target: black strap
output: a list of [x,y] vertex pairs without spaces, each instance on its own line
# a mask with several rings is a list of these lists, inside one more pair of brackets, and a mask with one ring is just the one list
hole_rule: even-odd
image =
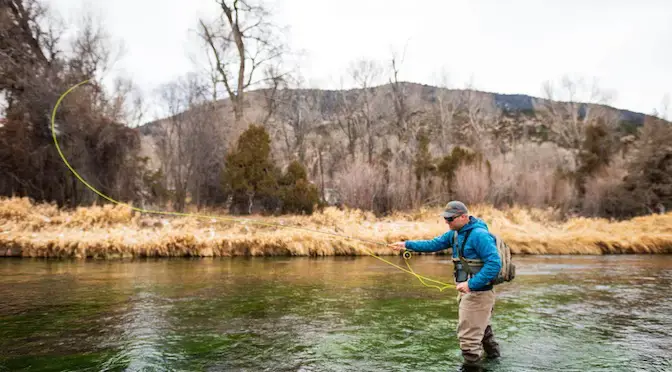
[[470,234],[473,230],[473,229],[467,231],[461,247],[458,251],[458,253],[459,257],[463,257],[464,253],[464,249],[466,244],[466,242]]
[[468,275],[470,276],[474,275],[474,273],[470,268],[467,262],[463,257],[464,253],[464,249],[466,244],[466,242],[472,230],[468,230],[466,234],[465,235],[462,245],[458,250],[458,256],[459,258],[466,270]]

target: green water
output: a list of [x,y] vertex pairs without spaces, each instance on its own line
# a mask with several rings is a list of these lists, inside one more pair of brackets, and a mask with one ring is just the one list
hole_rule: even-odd
[[[414,277],[372,258],[331,258],[318,259],[300,258],[169,259],[132,261],[61,261],[14,259],[0,259],[0,371],[232,371],[456,371],[462,367],[456,335],[457,310],[454,290],[439,291],[423,287]],[[611,256],[607,257],[516,257],[518,276],[515,281],[498,287],[493,327],[502,349],[503,358],[483,364],[486,371],[672,371],[672,256]],[[449,282],[453,264],[445,257],[415,256],[412,260],[414,271]],[[402,259],[390,258],[403,266]]]

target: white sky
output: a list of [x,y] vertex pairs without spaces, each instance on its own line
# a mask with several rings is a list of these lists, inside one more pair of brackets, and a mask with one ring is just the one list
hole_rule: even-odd
[[[312,87],[336,88],[350,61],[363,57],[386,61],[393,49],[400,52],[406,47],[406,57],[399,76],[403,80],[436,85],[440,83],[433,77],[443,69],[449,73],[453,87],[462,88],[472,77],[475,88],[484,91],[542,96],[542,83],[546,80],[558,81],[563,74],[599,79],[600,87],[616,92],[612,106],[648,114],[660,107],[664,96],[672,92],[672,0],[506,0],[430,0],[403,1],[381,0],[273,0],[278,22],[289,27],[289,39],[294,50],[304,50],[300,68]],[[215,0],[45,0],[67,20],[75,19],[85,4],[98,12],[112,36],[125,42],[127,53],[114,70],[129,75],[146,91],[194,69],[187,52],[194,50],[194,40],[188,33],[196,26],[199,16],[213,17],[219,13]]]

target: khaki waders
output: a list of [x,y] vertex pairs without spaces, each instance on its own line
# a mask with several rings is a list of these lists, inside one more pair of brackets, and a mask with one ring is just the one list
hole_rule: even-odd
[[488,290],[486,291],[475,291],[465,294],[460,293],[458,297],[459,308],[457,332],[461,351],[466,363],[474,363],[480,361],[483,357],[485,352],[489,358],[500,357],[499,346],[495,339],[490,322],[494,308],[495,298],[494,290]]

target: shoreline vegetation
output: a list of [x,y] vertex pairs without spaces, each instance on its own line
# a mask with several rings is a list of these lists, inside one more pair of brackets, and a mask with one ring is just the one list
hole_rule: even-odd
[[[1,198],[0,203],[0,256],[10,257],[57,258],[96,258],[105,259],[143,257],[287,256],[356,256],[371,253],[383,256],[399,254],[384,244],[400,240],[433,238],[447,231],[447,226],[438,215],[440,209],[426,209],[380,217],[368,212],[328,207],[309,216],[286,215],[280,216],[232,216],[221,212],[189,210],[185,212],[235,219],[239,221],[226,221],[209,218],[179,217],[134,212],[126,206],[112,205],[82,207],[72,210],[63,210],[52,204],[33,204],[28,198]],[[487,221],[492,232],[501,236],[511,247],[513,254],[586,255],[613,254],[672,254],[672,213],[643,216],[624,221],[611,221],[599,218],[572,217],[561,218],[555,211],[514,207],[501,211],[488,205],[475,205],[470,213]],[[342,237],[295,229],[290,226],[342,235]],[[261,225],[244,219],[283,226]],[[347,238],[352,237],[380,244],[368,243]]]

